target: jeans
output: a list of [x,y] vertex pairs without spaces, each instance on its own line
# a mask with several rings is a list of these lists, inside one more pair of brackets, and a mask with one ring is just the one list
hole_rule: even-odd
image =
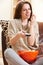
[[9,65],[43,65],[43,57],[38,58],[34,63],[30,64],[29,64],[26,62],[21,58],[20,57],[13,49],[9,48],[5,50],[4,54],[5,58]]

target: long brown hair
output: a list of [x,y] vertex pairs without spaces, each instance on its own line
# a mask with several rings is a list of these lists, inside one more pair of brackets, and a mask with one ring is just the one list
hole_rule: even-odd
[[30,7],[31,11],[30,18],[27,20],[31,20],[32,12],[32,8],[31,4],[27,1],[23,2],[24,1],[20,2],[21,3],[17,4],[15,11],[14,19],[20,19],[21,17],[21,11],[24,4],[28,4]]

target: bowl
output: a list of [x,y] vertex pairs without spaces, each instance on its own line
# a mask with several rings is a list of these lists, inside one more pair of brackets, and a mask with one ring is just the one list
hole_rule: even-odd
[[18,51],[19,56],[25,60],[26,62],[31,63],[35,61],[38,55],[39,51],[37,50],[33,51],[32,49],[31,51],[25,50],[21,50],[23,51]]

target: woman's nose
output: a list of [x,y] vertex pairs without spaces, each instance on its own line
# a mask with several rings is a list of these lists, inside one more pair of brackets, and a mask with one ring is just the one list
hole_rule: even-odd
[[30,10],[26,10],[27,13],[30,13]]

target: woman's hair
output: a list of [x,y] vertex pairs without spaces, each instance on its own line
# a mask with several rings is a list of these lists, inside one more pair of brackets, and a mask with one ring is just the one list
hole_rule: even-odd
[[21,18],[21,14],[22,8],[24,4],[28,4],[30,7],[31,11],[30,18],[27,20],[31,20],[32,12],[32,7],[30,3],[26,1],[24,3],[23,1],[18,4],[17,5],[15,11],[14,19],[20,19]]

